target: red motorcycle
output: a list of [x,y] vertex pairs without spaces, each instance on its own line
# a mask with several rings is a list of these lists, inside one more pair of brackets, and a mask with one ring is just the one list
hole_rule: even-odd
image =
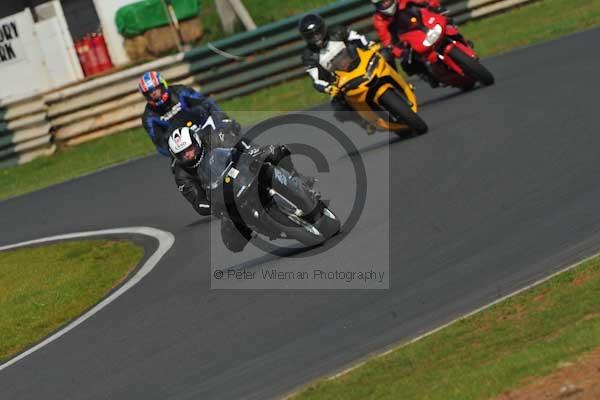
[[464,39],[456,27],[450,21],[448,17],[434,12],[427,8],[412,5],[404,15],[410,20],[404,22],[413,27],[398,36],[400,40],[410,45],[408,56],[404,62],[410,64],[414,62],[415,53],[428,72],[430,83],[435,86],[440,83],[447,85],[464,89],[471,89],[477,81],[486,86],[492,85],[494,81],[493,75],[480,62],[472,47],[472,43]]

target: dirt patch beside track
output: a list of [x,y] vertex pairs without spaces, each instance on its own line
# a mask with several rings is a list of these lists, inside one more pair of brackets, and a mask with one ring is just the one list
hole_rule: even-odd
[[600,399],[600,348],[588,354],[575,362],[560,364],[558,370],[551,374],[545,377],[535,379],[522,388],[504,393],[496,398],[496,400],[560,400],[564,399],[575,400],[596,400]]

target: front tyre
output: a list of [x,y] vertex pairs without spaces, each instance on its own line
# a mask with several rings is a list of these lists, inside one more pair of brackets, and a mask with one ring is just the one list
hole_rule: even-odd
[[296,240],[308,247],[312,247],[324,244],[329,239],[338,233],[341,228],[341,223],[337,216],[321,202],[319,202],[319,211],[309,218],[303,218],[292,215],[287,216],[297,226],[293,227],[288,226],[285,230],[288,237]]
[[423,121],[419,115],[413,111],[407,102],[402,98],[392,89],[387,89],[380,99],[380,105],[401,123],[405,123],[415,134],[420,135],[427,133],[428,128],[427,124]]
[[478,81],[485,86],[489,86],[495,83],[495,79],[491,72],[481,64],[478,60],[470,57],[454,46],[449,53],[449,55],[460,67],[466,75]]
[[328,208],[320,201],[320,205],[322,206],[322,210],[318,219],[314,221],[313,225],[328,239],[334,236],[341,231],[341,223],[338,217]]

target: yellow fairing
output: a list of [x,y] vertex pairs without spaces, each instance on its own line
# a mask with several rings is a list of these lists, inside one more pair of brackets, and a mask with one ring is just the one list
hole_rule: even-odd
[[[361,63],[351,71],[335,71],[337,78],[336,85],[344,95],[349,105],[358,112],[361,117],[383,130],[395,131],[407,129],[407,125],[399,123],[393,123],[381,117],[369,104],[369,98],[378,105],[381,96],[387,89],[401,90],[406,98],[410,103],[413,111],[417,113],[417,100],[411,87],[400,74],[390,67],[378,51],[381,46],[375,45],[367,49],[356,49]],[[368,69],[373,56],[376,56],[378,60],[372,61],[377,63],[368,74]],[[378,83],[372,88],[374,80]],[[357,87],[356,82],[361,82]]]

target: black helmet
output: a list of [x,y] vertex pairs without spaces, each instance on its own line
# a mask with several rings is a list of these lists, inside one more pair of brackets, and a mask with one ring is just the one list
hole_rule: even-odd
[[371,2],[375,7],[377,11],[383,14],[389,16],[394,16],[397,10],[398,4],[399,3],[395,0],[371,0]]
[[328,40],[326,23],[318,14],[306,14],[299,22],[299,28],[300,33],[309,46],[319,48],[324,48],[326,45]]

